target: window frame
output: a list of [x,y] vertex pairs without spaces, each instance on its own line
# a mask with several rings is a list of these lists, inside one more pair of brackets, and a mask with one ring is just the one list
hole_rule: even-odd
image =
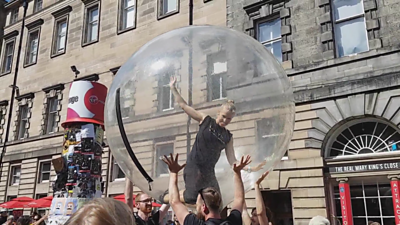
[[[18,119],[17,128],[17,140],[21,140],[25,138],[25,134],[27,131],[26,125],[29,121],[29,108],[28,104],[18,105],[19,109]],[[21,127],[22,123],[21,123],[23,120],[26,121],[24,128],[23,126],[24,131],[22,137],[21,136]],[[22,118],[22,112],[21,114],[22,108],[26,108],[26,118]]]
[[[57,132],[53,130],[58,127],[57,126],[57,117],[59,113],[59,112],[57,109],[59,104],[59,100],[57,95],[51,97],[47,97],[46,113],[45,124],[45,134],[51,134]],[[50,116],[51,114],[55,115],[53,123],[53,127],[52,131],[49,131],[49,124]],[[56,103],[56,107],[55,111],[50,111],[51,109],[51,102],[53,99]]]
[[[7,202],[10,201],[11,201],[19,196],[15,195],[7,195]],[[14,209],[14,211],[15,211],[15,210]]]
[[[157,95],[158,105],[158,111],[160,112],[164,112],[173,110],[175,107],[175,98],[172,92],[173,91],[169,89],[169,82],[168,82],[165,84],[161,83],[162,79],[160,79],[157,87],[159,91]],[[163,91],[167,86],[169,90],[169,108],[163,108],[164,102],[164,95]],[[172,67],[168,69],[168,71],[164,74],[168,74],[170,79],[171,76],[175,76],[177,77],[176,71],[178,71],[173,67]]]
[[[2,51],[1,66],[0,70],[1,69],[0,73],[1,77],[3,75],[10,74],[12,71],[14,56],[15,50],[16,38],[14,37],[15,38],[11,38],[4,40],[4,45],[3,43],[4,48]],[[11,44],[12,42],[12,54],[11,58],[10,67],[9,71],[5,71],[4,69],[6,64],[6,57],[7,45]]]
[[154,151],[155,155],[154,160],[154,173],[153,171],[154,177],[168,177],[169,175],[169,173],[159,173],[159,167],[157,166],[161,165],[166,166],[168,171],[168,168],[166,164],[162,161],[162,157],[167,154],[163,154],[158,157],[157,157],[159,154],[159,148],[165,146],[172,145],[172,154],[176,153],[175,152],[175,142],[173,139],[172,141],[158,142],[154,144]]
[[[9,186],[18,186],[20,184],[21,176],[22,167],[21,164],[17,163],[19,164],[14,164],[10,165],[10,171]],[[14,173],[17,168],[19,168],[19,180],[17,184],[14,179],[15,179],[16,176],[17,178],[17,175],[14,175]]]
[[[38,58],[39,48],[40,42],[40,38],[41,26],[34,28],[28,31],[26,46],[25,50],[24,67],[25,68],[29,66],[37,64]],[[34,62],[30,62],[30,56],[32,52],[31,47],[31,35],[36,32],[37,32],[37,38],[36,55],[36,59]]]
[[[281,19],[279,13],[275,13],[267,18],[263,18],[255,22],[256,28],[254,33],[255,35],[255,39],[259,42],[260,42],[266,49],[265,44],[275,43],[273,42],[281,41],[281,47],[282,45],[282,32],[280,32],[280,37],[266,41],[263,42],[259,40],[260,29],[260,25],[265,23],[272,22],[276,20],[279,20],[281,23]],[[283,62],[283,58],[282,47],[281,50],[281,57],[280,61],[278,58],[277,60],[282,63]],[[276,58],[273,52],[270,53]]]
[[[272,134],[262,134],[262,136],[259,132],[259,127],[262,126],[263,120],[273,119],[272,118],[272,117],[268,118],[264,118],[258,119],[255,121],[256,137],[257,143],[259,143],[263,140],[261,139],[267,138],[273,136],[285,135],[284,133]],[[284,161],[290,160],[289,159],[289,147],[285,152],[281,159],[279,160]]]
[[9,25],[16,24],[14,23],[18,22],[19,14],[19,5],[17,8],[11,9],[10,16],[10,21]]
[[[38,174],[39,172],[38,176],[39,180],[38,178],[38,183],[49,183],[51,179],[51,164],[52,166],[51,160],[41,160],[43,161],[39,161],[39,167]],[[43,171],[43,165],[45,164],[50,164],[50,168],[49,171]],[[48,173],[49,175],[49,179],[47,180],[43,180],[43,175],[44,173]]]
[[[225,88],[225,93],[226,91],[226,85],[224,88],[224,84],[226,81],[228,73],[228,66],[227,55],[226,57],[227,52],[224,50],[217,52],[208,55],[207,58],[207,98],[208,102],[218,101],[226,99],[228,97],[223,95]],[[224,72],[219,73],[215,73],[214,70],[215,63],[224,63],[217,61],[213,60],[213,57],[218,57],[219,54],[224,54],[224,58],[226,59],[226,71]],[[220,76],[219,81],[219,98],[213,99],[213,86],[214,82],[212,82],[212,76]],[[214,63],[211,65],[210,67],[210,63]],[[227,93],[224,94],[227,95]]]
[[[33,14],[34,13],[36,13],[42,10],[43,8],[43,0],[34,0]],[[40,7],[38,10],[38,5],[40,5]],[[40,2],[40,4],[37,3]]]
[[[124,181],[126,180],[126,176],[124,173],[124,177],[120,177],[120,179],[118,176],[119,172],[122,171],[114,157],[112,157],[111,162],[111,180],[112,182],[116,181],[117,182]],[[115,171],[118,170],[118,172]]]
[[338,43],[336,39],[336,35],[337,24],[345,23],[346,22],[360,18],[364,18],[364,21],[365,29],[367,25],[366,22],[365,11],[364,2],[363,0],[359,0],[362,5],[362,14],[357,14],[352,16],[337,20],[335,17],[335,13],[334,12],[335,8],[333,2],[333,1],[328,5],[330,5],[332,22],[333,40],[335,48],[335,56],[338,58],[353,56],[364,52],[369,52],[370,48],[368,41],[368,32],[369,31],[365,30],[366,39],[367,43],[367,50],[356,53],[353,54],[340,56],[339,53]]
[[[83,30],[82,31],[82,44],[81,42],[82,47],[83,47],[99,42],[100,36],[100,30],[101,10],[101,6],[100,1],[96,1],[89,4],[86,4],[84,10]],[[96,7],[98,12],[97,26],[97,30],[96,39],[94,40],[89,41],[88,38],[89,32],[88,27],[89,29],[89,16],[90,12],[94,10]]]
[[[67,53],[66,52],[68,41],[69,21],[69,14],[67,14],[56,18],[55,18],[53,30],[53,36],[51,54],[51,58]],[[60,51],[58,48],[59,24],[65,21],[66,25],[65,37],[65,41],[64,48]]]
[[[3,130],[4,128],[4,127],[6,120],[6,115],[8,108],[8,101],[6,100],[0,102],[0,130]],[[0,134],[0,143],[2,143],[4,142],[3,138],[3,134]]]
[[[117,30],[117,34],[121,34],[128,31],[135,29],[137,25],[137,0],[133,0],[134,2],[134,22],[133,26],[129,27],[124,27],[123,25],[126,23],[124,18],[126,18],[126,14],[125,13],[126,9],[125,4],[128,0],[119,0],[118,3],[118,13]],[[129,8],[131,7],[126,7]]]
[[157,19],[160,20],[168,17],[179,13],[180,11],[180,0],[176,0],[177,4],[176,6],[176,10],[174,10],[170,12],[164,13],[163,10],[164,9],[163,7],[164,1],[169,1],[167,0],[157,0],[157,5],[158,3],[157,10],[158,10],[157,15]]

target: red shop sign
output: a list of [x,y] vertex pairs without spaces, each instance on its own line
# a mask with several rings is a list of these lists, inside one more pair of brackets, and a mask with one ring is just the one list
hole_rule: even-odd
[[350,191],[349,184],[347,183],[339,183],[340,202],[341,206],[342,218],[342,224],[345,225],[353,225],[353,220],[351,202]]
[[400,225],[400,193],[399,189],[400,181],[398,180],[392,180],[391,182],[391,186],[393,203],[394,213],[396,225]]

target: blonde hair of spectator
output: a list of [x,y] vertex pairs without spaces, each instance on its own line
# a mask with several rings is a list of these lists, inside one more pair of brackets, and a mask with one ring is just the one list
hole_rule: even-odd
[[111,198],[98,198],[93,200],[86,204],[70,217],[70,219],[64,224],[67,225],[123,225],[136,225],[136,223],[132,212],[128,206],[124,203]]

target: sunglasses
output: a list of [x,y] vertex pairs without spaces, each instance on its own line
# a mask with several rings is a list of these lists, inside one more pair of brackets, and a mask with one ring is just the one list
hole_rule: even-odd
[[148,200],[138,201],[136,202],[148,203],[152,203],[153,201],[153,199],[146,199]]

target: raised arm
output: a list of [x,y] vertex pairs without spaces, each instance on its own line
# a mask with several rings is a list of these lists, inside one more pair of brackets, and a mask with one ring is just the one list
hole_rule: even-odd
[[269,225],[269,221],[266,212],[265,204],[263,200],[262,194],[260,188],[260,184],[265,178],[268,175],[269,171],[268,171],[263,174],[260,177],[256,182],[255,184],[256,202],[256,211],[257,215],[260,225]]
[[249,214],[247,210],[247,206],[245,201],[244,203],[242,215],[243,225],[251,225],[252,222]]
[[168,204],[164,204],[160,207],[159,211],[160,213],[159,220],[160,224],[164,218],[168,212],[168,211],[170,207],[170,205]]
[[232,204],[232,210],[237,210],[240,212],[244,211],[243,210],[245,195],[243,182],[241,176],[241,170],[251,162],[250,157],[251,156],[245,156],[247,157],[242,156],[240,163],[236,163],[233,165],[234,175],[234,189],[235,191],[234,196],[234,200]]
[[45,215],[46,216],[44,216],[40,219],[32,224],[33,225],[39,225],[48,218],[50,211],[47,211]]
[[196,110],[187,104],[185,100],[182,97],[177,90],[175,85],[177,80],[176,81],[176,77],[171,76],[170,87],[171,90],[174,96],[175,100],[184,111],[192,118],[200,123],[203,121],[206,116],[206,115]]
[[180,200],[180,196],[178,186],[178,172],[184,168],[186,164],[183,164],[182,166],[178,164],[178,153],[175,158],[175,160],[172,154],[170,154],[170,158],[166,157],[165,155],[163,161],[167,164],[170,171],[169,193],[170,196],[169,201],[170,204],[180,224],[184,224],[184,221],[189,212],[187,208]]
[[125,192],[124,190],[125,199],[126,203],[128,206],[132,211],[133,213],[133,185],[131,181],[127,178],[125,178]]

